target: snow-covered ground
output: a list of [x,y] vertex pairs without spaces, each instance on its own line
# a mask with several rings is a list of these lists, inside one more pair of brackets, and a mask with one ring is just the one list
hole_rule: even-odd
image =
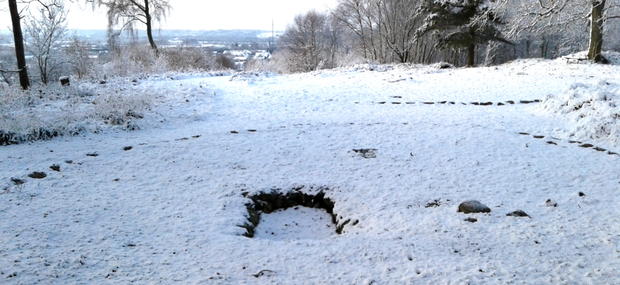
[[[139,87],[158,98],[136,132],[110,131],[0,148],[0,284],[29,284],[176,283],[187,284],[620,284],[620,162],[618,138],[590,136],[591,132],[574,132],[577,122],[550,102],[580,86],[619,86],[619,66],[568,64],[564,61],[524,60],[501,66],[470,69],[439,69],[433,66],[364,66],[297,75],[180,76],[139,81]],[[344,218],[360,221],[346,226],[343,234],[325,232],[327,215],[316,209],[298,208],[263,215],[254,238],[244,237],[241,225],[247,221],[246,196],[275,188],[286,189],[325,185],[326,195],[335,203],[334,212]],[[493,209],[489,214],[457,214],[458,204],[475,198]],[[376,149],[374,156],[363,157],[353,149]],[[531,218],[505,216],[516,210],[524,210]],[[33,171],[46,172],[44,180],[27,177]],[[618,89],[604,87],[617,101]],[[606,115],[619,105],[605,104]],[[48,169],[56,163],[61,171]]]

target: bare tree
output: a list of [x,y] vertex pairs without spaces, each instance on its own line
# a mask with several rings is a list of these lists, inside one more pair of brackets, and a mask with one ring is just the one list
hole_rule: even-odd
[[37,7],[39,8],[36,14],[31,14],[26,24],[27,40],[27,47],[29,51],[35,59],[41,81],[44,85],[50,83],[50,75],[61,65],[60,45],[66,34],[66,19],[67,13],[62,0],[36,0]]
[[67,55],[68,62],[74,75],[77,75],[80,79],[85,77],[91,73],[93,68],[93,61],[89,55],[89,44],[81,40],[76,37],[75,36],[67,46],[66,45],[65,51]]
[[149,43],[152,49],[158,54],[158,48],[153,37],[153,22],[165,18],[171,7],[168,0],[84,0],[87,2],[99,7],[105,7],[107,10],[109,31],[113,31],[114,25],[122,24],[121,31],[126,28],[132,29],[136,23],[141,23],[145,25]]
[[383,57],[381,48],[378,45],[379,41],[375,38],[376,35],[375,30],[378,26],[371,11],[373,0],[339,0],[339,4],[332,14],[339,22],[356,36],[361,50],[361,55],[365,58],[377,61],[382,61]]
[[411,61],[413,50],[417,42],[416,30],[421,26],[422,18],[417,9],[420,5],[419,1],[409,0],[380,0],[375,3],[377,10],[377,15],[380,31],[380,35],[387,48],[396,55],[399,62],[403,63]]
[[[554,30],[563,34],[569,34],[574,38],[588,38],[588,59],[598,62],[606,62],[606,59],[601,55],[605,36],[605,27],[611,26],[614,20],[620,19],[620,0],[549,0],[527,1],[502,0],[500,6],[505,11],[513,15],[513,34],[518,34],[522,31],[533,31],[537,32]],[[589,26],[589,33],[584,27]]]
[[305,14],[296,16],[293,25],[289,26],[285,32],[281,37],[279,46],[284,50],[287,55],[287,59],[289,70],[295,72],[299,71],[304,72],[311,71],[323,68],[329,68],[334,66],[334,54],[336,53],[338,42],[337,33],[334,33],[330,18],[326,15],[314,11],[310,11]]
[[19,73],[20,84],[23,89],[29,89],[30,83],[27,70],[23,37],[21,26],[21,19],[17,5],[16,0],[8,0],[9,5],[9,9],[11,16],[15,50],[17,64],[17,68]]
[[360,48],[364,57],[381,63],[397,61],[402,62],[428,62],[435,50],[431,48],[433,39],[429,37],[420,37],[416,32],[423,24],[424,15],[419,8],[423,4],[423,0],[340,0],[338,5],[333,14],[343,25],[356,36]]

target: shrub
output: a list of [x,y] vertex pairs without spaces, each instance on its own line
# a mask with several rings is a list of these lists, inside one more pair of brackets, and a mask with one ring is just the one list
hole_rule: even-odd
[[230,58],[225,55],[221,54],[217,54],[219,55],[216,55],[215,62],[216,63],[215,68],[218,69],[236,69],[236,65],[234,61]]
[[188,71],[207,71],[215,68],[216,64],[215,58],[208,52],[200,48],[188,47],[181,47],[179,48],[167,48],[162,50],[161,53],[166,60],[169,71],[187,72]]
[[43,87],[34,87],[29,90],[25,91],[12,87],[0,86],[0,115],[0,144],[10,144],[43,139],[64,135],[74,135],[85,132],[96,132],[109,128],[115,128],[132,130],[138,128],[136,120],[143,117],[143,113],[151,104],[152,98],[139,90],[130,90],[120,82],[116,84],[107,84],[103,86],[85,83],[64,87],[55,84]]

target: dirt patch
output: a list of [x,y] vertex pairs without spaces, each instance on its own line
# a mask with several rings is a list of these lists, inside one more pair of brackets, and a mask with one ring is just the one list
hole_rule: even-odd
[[30,178],[37,179],[43,179],[47,177],[47,174],[43,172],[33,172],[28,175]]

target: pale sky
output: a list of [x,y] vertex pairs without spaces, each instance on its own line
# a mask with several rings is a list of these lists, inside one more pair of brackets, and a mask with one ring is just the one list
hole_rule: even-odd
[[[292,21],[295,15],[312,9],[323,11],[335,7],[337,0],[170,0],[173,9],[165,21],[156,25],[155,28],[170,29],[208,30],[225,29],[253,29],[270,30],[273,18],[276,30],[284,30]],[[68,20],[69,29],[105,29],[107,21],[103,10],[93,12],[90,6],[83,4],[71,4]],[[6,30],[10,25],[10,19],[6,7],[6,1],[0,1],[1,8],[0,13],[0,30]]]

